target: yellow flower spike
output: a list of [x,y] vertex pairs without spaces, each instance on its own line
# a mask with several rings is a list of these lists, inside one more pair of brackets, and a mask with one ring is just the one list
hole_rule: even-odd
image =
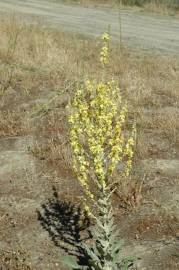
[[102,40],[107,41],[109,41],[110,37],[108,33],[106,31],[104,34],[103,32],[102,39]]
[[102,36],[102,41],[103,39],[104,44],[101,50],[100,55],[100,61],[103,65],[104,66],[108,64],[109,60],[109,40],[110,38],[109,34],[105,32]]
[[[73,167],[77,178],[84,192],[84,201],[87,206],[88,204],[88,211],[92,214],[93,205],[96,200],[96,194],[107,187],[110,179],[119,161],[123,163],[126,161],[124,171],[125,176],[129,175],[132,166],[133,150],[135,143],[135,136],[136,132],[134,128],[126,143],[125,137],[123,135],[123,126],[126,119],[127,110],[127,105],[122,106],[121,92],[117,84],[114,79],[105,82],[105,76],[102,81],[96,82],[87,79],[83,85],[77,88],[74,98],[68,109],[70,113],[69,117],[70,135],[70,140],[73,157]],[[109,34],[105,32],[102,37],[103,43],[104,43],[100,54],[100,59],[103,66],[109,62]]]

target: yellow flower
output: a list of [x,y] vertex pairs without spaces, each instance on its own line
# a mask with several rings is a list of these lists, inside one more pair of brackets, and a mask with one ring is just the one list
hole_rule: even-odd
[[103,32],[102,39],[102,40],[107,41],[109,41],[110,38],[108,33],[106,31],[104,34]]
[[102,39],[104,43],[104,44],[101,50],[100,55],[100,61],[103,65],[104,67],[107,63],[108,65],[109,59],[109,35],[108,33],[104,33],[102,37]]
[[[84,201],[94,202],[95,198],[94,190],[98,189],[98,191],[107,187],[109,178],[113,173],[119,161],[124,163],[125,161],[123,173],[128,176],[132,167],[132,159],[134,154],[135,134],[135,129],[126,142],[123,132],[123,125],[126,119],[127,110],[127,105],[122,106],[122,100],[120,90],[114,79],[105,82],[104,80],[97,82],[87,79],[81,87],[76,89],[75,95],[71,104],[68,108],[70,112],[69,118],[70,134],[70,140],[73,157],[73,167],[77,178],[84,191]],[[105,32],[102,38],[104,43],[100,55],[100,60],[104,67],[109,61],[109,34]]]

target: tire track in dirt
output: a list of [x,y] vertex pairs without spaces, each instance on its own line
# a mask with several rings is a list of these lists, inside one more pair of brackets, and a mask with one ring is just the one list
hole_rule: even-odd
[[[102,9],[88,8],[72,5],[66,5],[62,3],[51,2],[46,0],[32,0],[28,1],[20,0],[0,0],[0,10],[8,12],[19,12],[28,15],[34,15],[40,17],[47,23],[53,25],[51,26],[60,27],[66,31],[70,31],[85,34],[92,36],[99,36],[110,24],[111,30],[111,34],[114,40],[119,40],[119,15],[117,11],[110,9]],[[179,50],[179,19],[175,17],[152,14],[146,14],[135,11],[121,11],[122,31],[122,38],[123,42],[130,46],[141,49],[148,50],[153,50],[165,54],[171,53],[173,54],[177,54]]]

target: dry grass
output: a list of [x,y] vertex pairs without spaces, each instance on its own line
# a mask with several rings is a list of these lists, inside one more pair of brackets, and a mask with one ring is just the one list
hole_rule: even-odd
[[[48,103],[48,96],[54,97],[57,92],[62,92],[65,90],[67,92],[55,100],[56,108],[60,108],[60,112],[63,111],[68,99],[69,92],[73,93],[73,83],[83,78],[84,73],[96,79],[100,76],[100,66],[98,62],[98,55],[100,42],[95,40],[85,39],[82,37],[71,36],[43,28],[36,24],[28,26],[14,18],[4,19],[2,16],[1,21],[0,35],[3,41],[0,46],[0,66],[3,71],[1,75],[1,87],[6,83],[6,91],[1,96],[1,114],[0,118],[1,132],[1,136],[8,136],[25,132],[26,126],[22,127],[23,114],[32,113],[34,109],[38,109],[36,105]],[[129,102],[131,115],[135,112],[139,128],[142,128],[142,132],[151,132],[158,135],[164,136],[175,143],[178,129],[178,110],[179,94],[178,90],[179,82],[179,67],[177,59],[151,55],[143,56],[124,48],[120,53],[118,46],[113,45],[111,49],[111,64],[108,69],[108,77],[113,76],[118,81],[124,96]],[[56,118],[59,118],[59,111],[54,109],[54,113],[44,119],[47,125],[39,125],[37,129],[50,135],[59,133],[61,129]],[[14,45],[12,50],[11,41]],[[15,125],[13,129],[13,121]],[[61,115],[60,118],[65,117]],[[8,84],[3,81],[9,82]]]
[[[0,137],[21,136],[31,134],[36,138],[36,144],[30,150],[43,164],[44,174],[49,173],[56,179],[65,179],[65,186],[72,183],[66,179],[75,179],[71,168],[71,154],[69,146],[65,106],[73,93],[74,89],[74,84],[86,76],[96,79],[100,78],[100,67],[98,59],[100,44],[99,40],[88,39],[81,36],[70,35],[50,29],[45,29],[40,24],[26,25],[16,18],[1,16],[0,29],[0,34],[3,41],[0,45],[0,85],[3,90],[1,94],[0,117]],[[129,101],[129,121],[136,119],[138,135],[135,157],[136,163],[143,159],[158,158],[179,158],[179,126],[178,122],[179,112],[178,106],[179,102],[179,60],[167,56],[145,55],[123,48],[121,52],[118,45],[111,44],[111,63],[108,68],[108,77],[114,77],[118,81],[124,98]],[[118,193],[118,202],[122,204],[123,208],[128,210],[142,203],[143,194],[143,179],[135,174],[131,177],[135,181],[128,180],[121,188],[122,193]],[[70,186],[68,195],[72,200],[77,201],[79,186],[75,190]],[[58,94],[58,96],[49,105],[49,100]]]
[[[169,15],[178,15],[179,7],[179,3],[175,0],[109,0],[81,0],[64,0],[65,3],[72,3],[82,5],[88,7],[88,6],[103,7],[119,8],[123,9],[130,8],[135,9],[140,11],[144,11],[158,13]],[[59,0],[55,0],[53,1],[57,1]]]
[[[2,16],[1,21],[0,35],[3,41],[0,46],[0,65],[3,70],[3,74],[1,74],[1,87],[3,87],[4,81],[8,81],[5,92],[1,95],[0,136],[10,136],[27,134],[29,131],[29,126],[33,121],[29,120],[23,123],[24,116],[26,120],[43,104],[48,103],[48,99],[61,92],[65,92],[63,95],[58,97],[51,105],[49,109],[56,108],[50,113],[44,117],[40,124],[36,125],[34,132],[46,137],[51,140],[51,138],[60,134],[60,138],[64,136],[63,141],[67,140],[68,136],[65,121],[65,106],[73,90],[73,83],[83,78],[83,74],[89,74],[89,77],[97,79],[100,75],[100,66],[98,62],[98,54],[100,45],[99,41],[68,35],[43,28],[36,24],[28,26],[14,18],[5,19]],[[136,156],[149,158],[151,154],[146,144],[144,139],[149,137],[147,136],[167,139],[169,144],[174,144],[178,142],[178,110],[179,94],[178,90],[179,80],[179,67],[177,59],[158,56],[143,56],[123,48],[122,53],[114,43],[111,49],[111,64],[108,69],[108,77],[114,76],[119,82],[124,98],[128,98],[130,109],[129,119],[135,115],[137,121],[139,138],[138,139],[139,143],[136,150]],[[48,159],[53,160],[53,155],[57,155],[57,150],[51,149],[51,154]],[[51,147],[55,148],[52,142]],[[147,139],[147,144],[151,143]]]

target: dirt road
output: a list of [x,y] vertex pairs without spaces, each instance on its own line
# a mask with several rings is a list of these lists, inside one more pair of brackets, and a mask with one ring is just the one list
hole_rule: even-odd
[[[110,25],[112,35],[115,40],[119,39],[119,16],[117,11],[106,9],[87,8],[73,5],[66,5],[62,3],[44,0],[0,0],[0,10],[10,12],[18,12],[30,15],[40,16],[46,22],[54,26],[59,27],[59,26],[66,31],[73,31],[84,34],[98,36]],[[130,46],[137,48],[141,48],[145,50],[154,50],[163,53],[170,53],[177,54],[179,51],[179,18],[175,18],[170,16],[152,15],[134,11],[121,11],[122,31],[122,38],[123,42]]]

